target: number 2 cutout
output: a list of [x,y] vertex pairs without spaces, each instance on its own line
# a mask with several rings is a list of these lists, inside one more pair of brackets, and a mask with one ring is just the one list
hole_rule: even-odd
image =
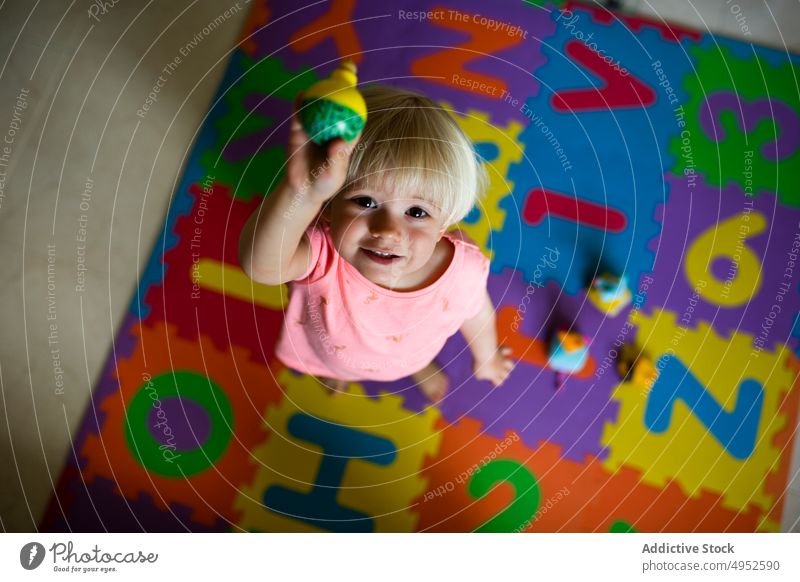
[[496,485],[503,482],[511,484],[514,488],[514,500],[502,511],[479,527],[476,531],[481,532],[512,532],[527,522],[532,522],[532,518],[539,507],[541,499],[541,491],[535,476],[524,466],[516,461],[505,459],[498,459],[490,462],[476,471],[468,484],[468,492],[474,498],[479,499],[485,496]]
[[751,455],[754,449],[760,415],[763,405],[763,386],[753,379],[747,379],[740,383],[735,407],[731,412],[726,411],[699,380],[675,357],[662,356],[658,367],[662,369],[657,381],[651,390],[646,406],[644,422],[648,429],[656,433],[663,433],[669,428],[675,401],[682,400],[690,410],[733,457],[739,459],[744,459]]

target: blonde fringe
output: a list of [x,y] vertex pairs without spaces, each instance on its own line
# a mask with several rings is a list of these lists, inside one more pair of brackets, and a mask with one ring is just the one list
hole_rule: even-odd
[[364,189],[377,189],[415,194],[439,208],[447,226],[457,223],[466,216],[479,199],[486,185],[486,173],[476,156],[472,144],[449,113],[426,96],[382,85],[373,85],[362,89],[368,108],[368,119],[359,144],[350,159],[345,190]]

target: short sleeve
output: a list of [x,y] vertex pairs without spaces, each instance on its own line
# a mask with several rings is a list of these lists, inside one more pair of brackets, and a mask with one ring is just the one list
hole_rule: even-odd
[[484,303],[486,296],[490,262],[477,245],[465,231],[456,228],[446,234],[452,241],[460,247],[463,262],[459,275],[459,284],[464,290],[464,294],[469,296],[464,299],[463,306],[464,321],[471,319],[477,315]]
[[312,282],[322,276],[329,256],[328,241],[323,225],[317,222],[309,227],[304,234],[309,240],[310,257],[308,269],[300,276],[295,279],[295,281]]
[[465,321],[471,319],[477,315],[484,304],[486,296],[490,261],[481,253],[479,249],[475,248],[468,251],[470,264],[469,269],[470,275],[464,283],[466,289],[470,290],[472,296],[465,310]]

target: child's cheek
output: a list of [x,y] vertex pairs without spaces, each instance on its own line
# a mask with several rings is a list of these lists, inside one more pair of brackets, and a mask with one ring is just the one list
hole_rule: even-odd
[[349,222],[353,222],[364,217],[364,211],[360,209],[354,205],[351,207],[347,207],[340,213],[341,219]]

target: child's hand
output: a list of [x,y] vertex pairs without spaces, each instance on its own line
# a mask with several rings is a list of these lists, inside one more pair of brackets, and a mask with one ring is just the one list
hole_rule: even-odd
[[[322,203],[333,197],[342,187],[345,181],[350,157],[358,142],[359,137],[348,143],[341,139],[336,139],[322,146],[313,143],[303,128],[296,110],[292,119],[288,143],[286,180],[289,186],[296,192],[304,194],[309,200]],[[296,108],[301,103],[302,95],[296,99]]]
[[487,361],[480,361],[476,360],[474,363],[474,375],[476,379],[483,380],[489,380],[496,387],[503,383],[506,379],[515,365],[513,360],[509,357],[512,350],[508,347],[500,347]]

